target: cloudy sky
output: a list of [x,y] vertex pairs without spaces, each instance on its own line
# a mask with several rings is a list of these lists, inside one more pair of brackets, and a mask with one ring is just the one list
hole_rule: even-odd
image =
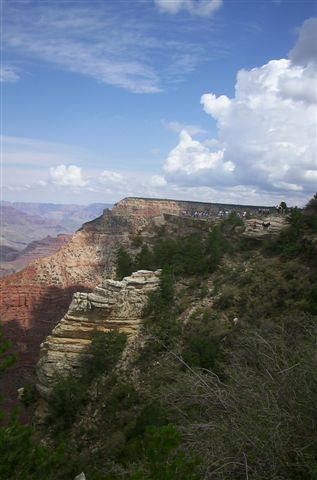
[[2,110],[1,115],[2,199],[12,201],[57,202],[71,203],[114,202],[126,196],[140,196],[251,204],[271,205],[284,200],[293,205],[304,205],[317,190],[316,137],[317,3],[313,0],[4,0],[2,4],[1,73]]

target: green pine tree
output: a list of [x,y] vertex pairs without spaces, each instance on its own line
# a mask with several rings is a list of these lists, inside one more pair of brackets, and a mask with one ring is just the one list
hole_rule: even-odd
[[116,260],[116,271],[117,279],[120,280],[125,277],[130,275],[133,271],[133,263],[131,258],[127,251],[126,251],[121,245],[117,251]]

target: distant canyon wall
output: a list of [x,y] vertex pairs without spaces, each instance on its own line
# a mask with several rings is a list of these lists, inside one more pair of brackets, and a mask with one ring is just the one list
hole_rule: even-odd
[[113,210],[115,214],[129,215],[131,217],[141,217],[148,218],[158,216],[165,214],[176,215],[192,215],[201,212],[209,213],[210,217],[216,217],[220,211],[234,211],[238,213],[248,210],[251,214],[257,212],[259,208],[266,208],[273,212],[275,207],[268,207],[249,205],[241,205],[214,203],[187,201],[163,199],[148,199],[133,197],[127,197],[114,205]]
[[28,246],[22,250],[9,249],[11,247],[0,246],[1,255],[0,264],[0,277],[4,277],[21,270],[34,261],[41,258],[50,256],[55,253],[71,239],[71,235],[64,234],[60,234],[56,237],[48,236],[40,240],[34,241],[28,244]]

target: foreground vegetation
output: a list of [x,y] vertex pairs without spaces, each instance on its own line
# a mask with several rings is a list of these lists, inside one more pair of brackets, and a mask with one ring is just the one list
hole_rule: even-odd
[[57,382],[50,405],[51,416],[50,425],[45,433],[45,446],[38,442],[39,433],[14,421],[0,430],[0,479],[71,479],[84,470],[87,480],[197,480],[201,479],[304,480],[317,479],[317,321],[317,275],[316,252],[317,224],[317,196],[302,211],[295,209],[290,213],[289,228],[276,237],[260,245],[241,239],[239,220],[234,216],[213,228],[211,232],[179,239],[162,234],[150,246],[135,238],[135,256],[122,249],[118,251],[118,277],[122,278],[136,268],[162,268],[160,290],[151,295],[145,310],[142,335],[124,368],[115,368],[125,346],[126,339],[123,334],[115,333],[94,336],[90,351],[90,362],[83,366],[77,379],[62,378]]

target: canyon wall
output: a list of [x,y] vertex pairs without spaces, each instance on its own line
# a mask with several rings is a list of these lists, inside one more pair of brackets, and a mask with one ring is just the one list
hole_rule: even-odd
[[221,212],[228,211],[234,211],[238,213],[241,213],[247,210],[252,214],[257,212],[259,208],[266,208],[272,212],[276,209],[272,207],[262,207],[250,205],[239,205],[201,202],[160,199],[148,199],[133,197],[128,197],[115,204],[112,211],[117,215],[129,215],[131,218],[136,217],[146,218],[159,216],[165,214],[181,216],[190,216],[201,213],[205,213],[214,218]]
[[41,345],[40,358],[37,367],[37,388],[42,399],[40,411],[45,405],[57,376],[68,374],[76,375],[83,359],[87,356],[86,349],[91,341],[91,335],[95,330],[104,332],[115,330],[126,333],[130,338],[136,335],[139,331],[143,309],[147,302],[148,294],[158,288],[161,270],[154,271],[140,270],[125,278],[121,281],[106,279],[91,293],[75,293],[71,304],[66,314]]
[[5,246],[1,246],[0,248],[3,253],[0,262],[0,277],[7,276],[21,270],[34,261],[41,258],[51,256],[56,252],[70,240],[71,235],[65,234],[60,234],[56,237],[48,236],[42,239],[31,242],[27,247],[20,251],[16,250],[12,251],[8,250]]
[[18,361],[6,373],[1,386],[0,391],[5,397],[7,402],[6,409],[11,409],[16,397],[16,389],[26,383],[33,383],[35,376],[35,366],[39,352],[39,345],[66,312],[71,301],[73,293],[77,291],[89,291],[101,281],[104,270],[107,265],[107,255],[124,235],[125,230],[112,235],[112,228],[102,232],[90,224],[88,229],[83,228],[74,234],[70,241],[52,256],[35,261],[21,271],[2,279],[0,283],[0,313],[5,337],[13,342],[13,351],[18,354]]
[[[97,285],[101,284],[104,278],[114,278],[115,271],[114,267],[117,247],[122,245],[130,249],[134,236],[141,235],[145,240],[157,236],[157,228],[166,224],[172,225],[171,233],[177,235],[186,235],[209,227],[205,219],[214,220],[221,211],[230,210],[242,211],[248,207],[239,206],[168,200],[133,198],[126,198],[116,204],[111,211],[106,209],[101,216],[92,221],[86,223],[72,236],[71,240],[52,256],[35,261],[21,271],[0,280],[0,314],[6,337],[12,340],[15,349],[19,354],[19,361],[8,371],[4,383],[6,396],[12,398],[16,396],[15,390],[26,382],[33,382],[36,361],[38,357],[40,344],[66,312],[74,292],[89,292]],[[258,207],[252,207],[254,212]]]

